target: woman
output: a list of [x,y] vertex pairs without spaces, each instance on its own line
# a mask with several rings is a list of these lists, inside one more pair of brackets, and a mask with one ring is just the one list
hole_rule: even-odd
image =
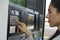
[[[60,37],[60,0],[51,0],[51,2],[49,6],[48,13],[46,17],[48,18],[48,21],[51,27],[53,27],[57,26],[58,29],[54,35],[50,38],[49,39],[49,40],[53,40],[54,39],[60,40],[60,38],[57,37]],[[59,39],[57,39],[57,38],[58,38]]]

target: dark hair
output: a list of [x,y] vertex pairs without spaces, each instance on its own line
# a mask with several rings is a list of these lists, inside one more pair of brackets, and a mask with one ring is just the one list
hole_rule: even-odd
[[60,12],[60,0],[51,0],[51,5],[56,8],[57,8],[57,11]]

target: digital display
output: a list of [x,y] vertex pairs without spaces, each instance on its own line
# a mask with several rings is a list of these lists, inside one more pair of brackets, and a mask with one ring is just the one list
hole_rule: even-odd
[[[15,22],[14,17],[19,17],[17,16],[12,16],[11,14],[10,19],[10,25],[17,25],[16,20]],[[19,20],[18,18],[17,20]]]

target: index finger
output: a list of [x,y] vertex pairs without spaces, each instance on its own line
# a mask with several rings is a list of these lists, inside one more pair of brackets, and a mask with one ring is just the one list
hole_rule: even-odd
[[23,25],[21,24],[24,23],[19,21],[17,16],[15,16],[14,19],[18,24]]

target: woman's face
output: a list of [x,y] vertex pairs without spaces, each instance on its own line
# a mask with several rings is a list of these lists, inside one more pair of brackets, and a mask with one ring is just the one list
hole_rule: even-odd
[[48,11],[48,13],[46,17],[48,18],[48,21],[51,27],[55,26],[59,26],[60,24],[60,12],[57,12],[57,8],[55,8],[50,4]]

